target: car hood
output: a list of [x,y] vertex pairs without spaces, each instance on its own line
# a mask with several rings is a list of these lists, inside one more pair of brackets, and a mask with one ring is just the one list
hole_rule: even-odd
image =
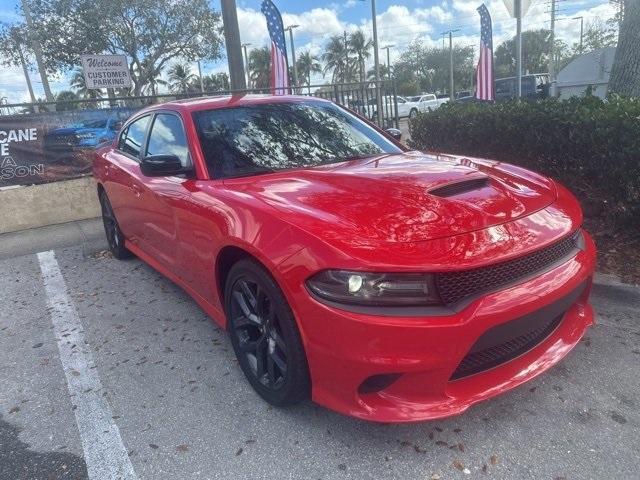
[[104,131],[104,129],[96,128],[74,127],[60,127],[62,128],[57,128],[49,131],[48,134],[51,135],[61,135],[82,134],[87,133],[96,134]]
[[360,246],[388,243],[424,241],[456,235],[512,221],[544,208],[556,200],[556,191],[552,180],[512,165],[454,156],[407,152],[402,154],[384,155],[336,164],[225,181],[228,188],[239,189],[276,209],[282,218],[312,234],[327,241],[352,242]]

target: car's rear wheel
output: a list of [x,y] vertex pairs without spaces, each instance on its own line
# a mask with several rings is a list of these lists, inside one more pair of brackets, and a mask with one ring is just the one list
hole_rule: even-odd
[[113,209],[106,193],[103,189],[99,195],[99,199],[101,206],[102,218],[109,249],[115,258],[120,259],[126,259],[132,257],[133,255],[125,246],[125,238],[116,219]]
[[257,393],[268,402],[276,406],[286,406],[300,402],[309,396],[310,382],[306,357],[297,325],[290,308],[281,290],[268,272],[258,263],[250,259],[243,259],[234,264],[228,274],[225,287],[225,308],[232,345],[241,368],[249,382]]
[[413,119],[414,118],[417,116],[418,112],[418,110],[414,108],[410,110],[409,117]]

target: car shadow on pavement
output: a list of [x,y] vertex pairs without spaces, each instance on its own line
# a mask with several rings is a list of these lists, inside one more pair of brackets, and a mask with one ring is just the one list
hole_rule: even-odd
[[74,454],[59,452],[37,452],[29,449],[29,445],[21,441],[18,436],[19,428],[3,420],[0,414],[0,479],[23,480],[46,480],[69,479],[77,480],[88,479],[86,465],[83,458]]

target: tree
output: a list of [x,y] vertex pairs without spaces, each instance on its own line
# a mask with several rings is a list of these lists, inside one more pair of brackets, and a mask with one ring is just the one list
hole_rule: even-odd
[[[207,92],[213,92],[229,90],[230,86],[229,78],[227,72],[221,72],[216,74],[204,75],[203,80],[204,90]],[[200,86],[199,83],[199,79],[196,79],[194,83],[197,83],[197,86],[192,83],[191,90],[199,90]]]
[[574,50],[578,53],[586,53],[597,49],[616,46],[617,41],[616,36],[616,30],[615,26],[608,22],[606,23],[597,18],[588,23],[583,36],[583,43],[582,50],[580,50],[580,43],[574,45]]
[[[380,78],[383,80],[388,78],[390,73],[388,67],[384,64],[380,64],[379,69],[380,74]],[[367,72],[367,80],[374,81],[376,72],[375,71],[375,67],[371,67]]]
[[[419,92],[447,92],[449,84],[449,78],[450,58],[448,49],[426,47],[420,40],[411,43],[407,49],[400,57],[399,61],[393,65],[394,75],[398,84],[403,86],[403,94],[412,94],[415,88]],[[454,86],[456,90],[471,88],[474,69],[474,47],[453,46]]]
[[401,60],[393,64],[393,77],[395,81],[398,94],[406,96],[416,95],[420,93],[420,90],[417,78],[415,66],[410,62]]
[[269,88],[270,84],[271,60],[271,52],[269,47],[263,47],[261,48],[253,49],[249,54],[249,58],[248,63],[249,67],[250,77],[255,88]]
[[640,38],[640,3],[636,0],[627,0],[624,6],[624,14],[619,33],[618,44],[612,67],[608,89],[609,92],[627,96],[636,97],[640,97],[640,50],[638,47],[638,38]]
[[362,30],[357,30],[348,36],[348,52],[356,56],[360,82],[365,82],[365,60],[371,56],[370,50],[371,51],[373,44],[372,40],[366,38]]
[[[31,33],[42,45],[46,68],[51,73],[58,73],[75,67],[81,54],[89,52],[100,53],[125,54],[128,59],[134,94],[139,95],[144,87],[150,80],[158,77],[161,70],[170,61],[178,58],[188,61],[220,58],[220,15],[210,7],[208,0],[112,0],[106,1],[84,0],[29,0],[35,29]],[[5,50],[2,56],[11,58],[13,54]]]
[[296,62],[299,78],[308,86],[310,94],[311,76],[313,73],[322,73],[322,68],[319,62],[319,57],[310,53],[311,51],[308,50],[301,52]]
[[[549,60],[549,53],[551,50],[551,31],[544,29],[526,31],[522,33],[522,71],[524,75],[526,72],[533,73],[542,73],[547,71]],[[500,44],[495,51],[495,68],[497,77],[512,76],[516,76],[516,41],[515,37]]]
[[321,57],[325,64],[323,71],[325,75],[330,71],[332,72],[332,83],[344,82],[345,83],[355,81],[355,59],[349,56],[348,42],[346,45],[344,39],[341,35],[336,35],[331,37]]
[[78,98],[74,92],[69,90],[65,90],[60,92],[56,96],[56,111],[67,111],[76,110],[80,107],[78,103],[64,103],[67,102],[77,100]]
[[86,99],[93,99],[100,98],[102,94],[101,90],[97,89],[88,89],[87,86],[84,74],[80,68],[77,68],[73,73],[70,83],[71,88],[74,90],[78,97]]
[[169,85],[172,92],[177,93],[188,93],[191,83],[198,80],[197,76],[190,71],[189,65],[176,63],[169,69],[168,73]]

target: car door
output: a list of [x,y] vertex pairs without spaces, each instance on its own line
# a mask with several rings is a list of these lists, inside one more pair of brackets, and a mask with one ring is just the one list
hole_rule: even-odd
[[[191,185],[194,181],[190,174],[158,177],[146,177],[141,174],[140,180],[144,188],[139,197],[141,211],[141,234],[145,250],[157,259],[166,267],[176,273],[180,252],[175,206],[180,200],[188,198],[192,189]],[[150,127],[144,156],[161,155],[174,155],[179,158],[182,165],[185,169],[193,171],[193,163],[189,148],[184,126],[181,118],[177,112],[161,111],[155,114]]]
[[403,97],[398,96],[397,101],[398,117],[405,117],[409,116],[409,104],[405,98]]
[[135,244],[139,244],[142,236],[142,226],[140,222],[140,195],[143,190],[143,185],[140,179],[141,175],[139,164],[151,119],[151,114],[146,114],[134,119],[126,125],[120,135],[116,148],[107,154],[108,161],[105,172],[105,187],[120,227],[127,239]]

